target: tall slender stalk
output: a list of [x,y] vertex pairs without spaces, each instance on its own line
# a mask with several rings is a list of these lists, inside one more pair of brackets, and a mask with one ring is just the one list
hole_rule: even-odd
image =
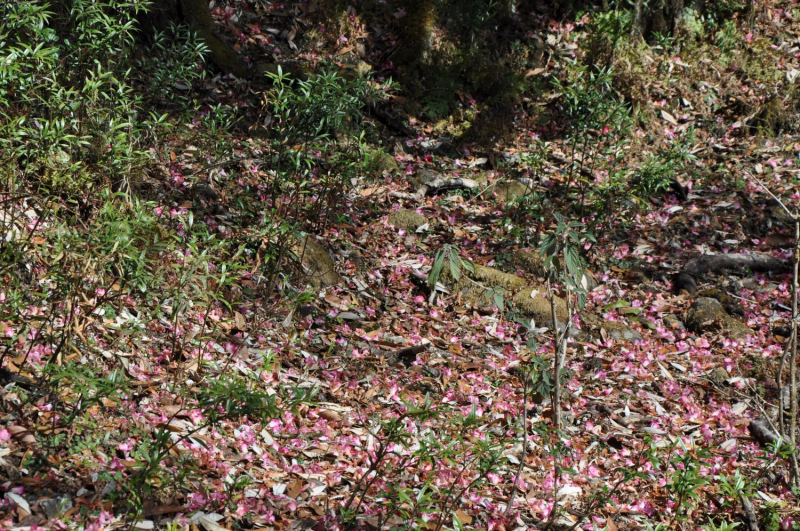
[[527,391],[529,376],[530,376],[528,372],[523,372],[523,399],[522,422],[522,453],[519,466],[512,485],[511,490],[504,515],[508,515],[510,513],[515,497],[517,484],[521,476],[525,462],[527,450]]
[[[782,437],[788,441],[792,450],[790,458],[792,478],[794,485],[800,488],[800,466],[798,462],[796,440],[798,408],[797,357],[798,351],[798,321],[800,317],[798,310],[798,289],[800,282],[800,214],[791,211],[782,200],[778,197],[756,176],[746,172],[748,176],[758,184],[784,211],[793,220],[795,232],[795,242],[792,259],[793,263],[792,294],[791,333],[788,349],[784,352],[776,379],[779,391],[779,425]],[[789,426],[786,423],[783,400],[783,370],[788,356],[789,362]]]
[[793,479],[796,486],[800,486],[800,471],[798,467],[796,440],[798,404],[797,387],[797,364],[798,342],[798,282],[800,270],[800,217],[794,214],[795,236],[795,246],[793,256],[794,261],[793,268],[792,299],[792,327],[790,357],[790,430],[788,434],[788,439],[794,449],[791,455]]

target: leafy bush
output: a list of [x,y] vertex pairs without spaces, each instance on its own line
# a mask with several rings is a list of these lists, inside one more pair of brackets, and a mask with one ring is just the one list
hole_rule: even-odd
[[[612,215],[624,191],[624,172],[617,166],[628,143],[633,120],[630,107],[618,94],[613,87],[614,75],[612,69],[580,65],[576,63],[570,65],[563,79],[556,79],[554,83],[562,98],[562,113],[566,119],[571,163],[568,169],[567,187],[571,188],[577,184],[579,196],[580,215],[591,204],[598,220]],[[607,174],[601,182],[595,182],[594,176],[599,175],[598,170],[603,170]],[[611,161],[608,165],[604,165],[605,160]]]
[[295,79],[281,70],[268,74],[274,86],[263,96],[265,119],[272,137],[268,159],[270,168],[267,180],[256,185],[258,199],[246,209],[261,212],[255,232],[256,237],[269,243],[264,250],[264,263],[271,290],[280,271],[281,264],[293,243],[305,233],[323,229],[342,200],[346,198],[351,184],[376,163],[364,148],[364,132],[359,127],[362,107],[380,98],[380,90],[363,78],[346,79],[331,67],[308,79]]
[[167,31],[155,31],[152,42],[135,59],[136,69],[136,79],[148,99],[157,106],[161,105],[179,109],[186,109],[192,102],[185,97],[193,82],[204,77],[205,70],[200,68],[204,55],[208,53],[208,47],[197,39],[196,33],[189,27],[172,23]]
[[694,141],[694,129],[688,129],[672,140],[667,148],[659,149],[657,153],[650,156],[641,170],[634,190],[639,194],[647,196],[667,190],[677,175],[686,170],[687,166],[698,158],[691,151]]
[[[0,4],[0,118],[0,160],[7,161],[22,175],[55,194],[73,194],[103,183],[104,178],[121,185],[145,162],[140,140],[166,124],[163,117],[141,117],[143,96],[134,92],[131,83],[134,63],[136,17],[148,8],[150,2],[143,0],[77,0],[67,3],[52,3],[35,0],[24,0]],[[193,52],[168,63],[173,74],[164,77],[165,68],[151,68],[159,60],[154,57],[149,61],[154,89],[177,79],[191,77],[188,63],[195,66],[203,49],[193,45],[188,30],[179,30],[184,39],[179,49],[191,48]],[[158,51],[166,52],[163,41],[157,40]]]

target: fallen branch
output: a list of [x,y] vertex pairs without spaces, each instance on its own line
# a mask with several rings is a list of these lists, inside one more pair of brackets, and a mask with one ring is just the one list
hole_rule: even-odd
[[743,511],[745,514],[749,531],[759,531],[758,521],[758,517],[756,514],[753,506],[749,499],[742,495],[740,495],[740,500],[742,505]]
[[777,443],[780,437],[773,431],[765,420],[761,419],[762,420],[755,420],[750,422],[748,426],[748,430],[752,437],[756,439],[762,446],[773,445]]
[[704,255],[689,261],[684,268],[684,272],[695,276],[705,274],[711,272],[719,272],[727,270],[736,270],[740,271],[746,267],[754,271],[789,272],[790,266],[787,262],[763,253],[752,253],[748,254],[736,253],[732,254]]

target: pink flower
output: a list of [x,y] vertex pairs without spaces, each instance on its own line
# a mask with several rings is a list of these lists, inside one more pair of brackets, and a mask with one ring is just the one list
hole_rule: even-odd
[[121,451],[126,453],[131,451],[133,448],[132,442],[129,438],[129,440],[125,442],[118,445],[118,449]]

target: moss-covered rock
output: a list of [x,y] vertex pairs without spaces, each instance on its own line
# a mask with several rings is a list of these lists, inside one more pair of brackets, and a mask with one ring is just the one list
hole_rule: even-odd
[[510,253],[509,258],[511,265],[520,270],[538,277],[545,277],[547,274],[544,259],[540,253],[536,251],[526,251],[518,250]]
[[724,385],[729,378],[729,374],[727,370],[723,367],[716,367],[708,375],[710,380],[716,385],[720,387]]
[[731,339],[740,340],[754,333],[747,326],[726,312],[722,304],[717,299],[709,297],[699,297],[692,305],[687,312],[685,322],[688,329],[695,333],[701,333],[713,330],[721,330],[728,335]]
[[378,170],[384,172],[393,173],[391,174],[399,173],[400,169],[394,156],[384,152],[375,153],[375,165]]
[[[537,326],[553,326],[551,301],[543,296],[546,291],[546,286],[531,283],[520,277],[489,267],[476,265],[474,274],[464,270],[458,282],[454,282],[446,266],[443,271],[442,278],[455,291],[459,292],[463,300],[475,305],[485,304],[487,300],[487,290],[501,286],[507,293],[513,294],[510,298],[515,308],[525,317],[532,318]],[[601,330],[605,330],[607,336],[619,340],[633,340],[642,339],[640,334],[622,323],[611,322],[589,313],[581,315],[581,320],[586,326],[585,330],[576,331],[572,336],[580,340],[587,340],[591,337],[601,337]],[[556,296],[554,301],[556,318],[560,327],[566,322],[568,316],[566,300]]]
[[[536,251],[532,251],[516,250],[507,255],[509,263],[513,268],[517,269],[540,278],[545,278],[548,272],[545,266],[545,261],[540,252]],[[594,289],[599,285],[592,272],[586,271],[583,278],[582,285],[589,291]]]
[[489,186],[486,193],[492,196],[494,194],[498,201],[503,202],[527,196],[531,194],[531,189],[521,182],[516,180],[503,180]]
[[326,251],[316,240],[308,236],[303,239],[296,242],[292,248],[292,252],[297,256],[302,265],[308,281],[315,289],[319,289],[337,284],[342,281],[341,276],[336,272],[334,263]]
[[388,222],[395,227],[402,228],[408,231],[414,232],[420,227],[427,223],[427,219],[422,215],[412,210],[402,209],[392,213],[388,217]]

